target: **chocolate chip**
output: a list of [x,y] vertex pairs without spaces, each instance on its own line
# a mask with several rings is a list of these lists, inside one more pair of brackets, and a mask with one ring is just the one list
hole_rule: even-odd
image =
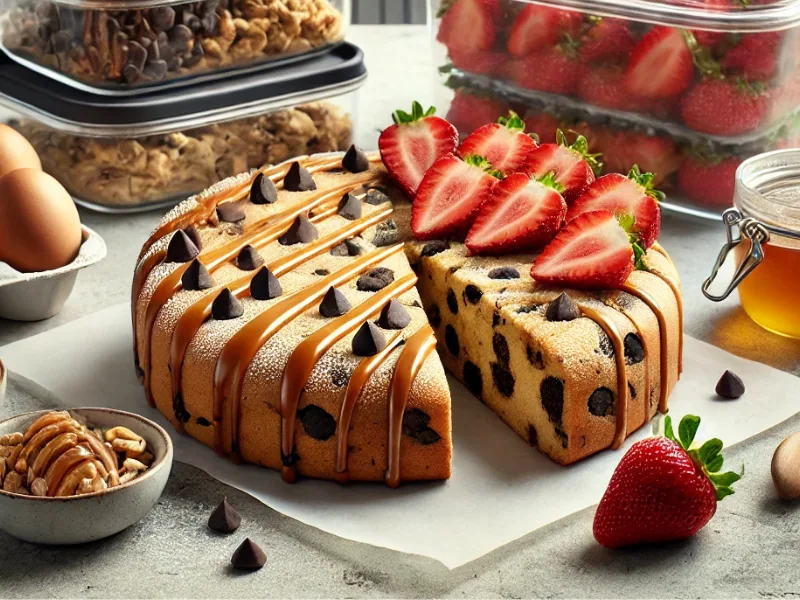
[[490,365],[494,383],[499,392],[504,396],[509,398],[513,395],[515,384],[515,379],[508,367],[496,362],[492,362]]
[[479,367],[470,361],[465,361],[463,369],[463,378],[466,388],[474,395],[479,398],[482,396],[483,383],[482,378],[482,374]]
[[493,269],[489,271],[488,276],[491,279],[502,279],[506,280],[513,279],[517,279],[521,277],[517,269],[510,267],[499,267]]
[[637,397],[637,393],[635,389],[630,382],[628,385],[629,395],[631,399],[635,399]]
[[745,392],[745,386],[742,379],[730,370],[726,370],[718,382],[715,389],[718,396],[727,399],[739,399]]
[[124,66],[122,72],[122,76],[126,84],[134,84],[139,82],[142,78],[142,70],[135,66],[136,65],[128,64]]
[[358,148],[353,143],[346,152],[342,160],[342,167],[352,173],[359,173],[369,169],[369,160],[365,153]]
[[267,267],[262,267],[256,275],[251,279],[250,286],[250,294],[253,299],[262,301],[274,299],[282,295],[282,288],[277,278]]
[[554,423],[560,423],[562,419],[564,399],[564,381],[553,376],[549,376],[542,381],[540,388],[540,393],[543,406],[548,415],[550,421]]
[[613,344],[607,334],[602,330],[599,334],[599,351],[604,355],[608,357],[614,357],[615,353],[614,349]]
[[349,372],[342,364],[337,364],[332,367],[331,372],[331,376],[332,382],[335,386],[340,387],[344,386],[348,383],[350,376]]
[[128,41],[128,65],[134,66],[140,73],[144,68],[147,60],[148,54],[147,50],[140,44],[133,40]]
[[222,533],[231,533],[236,531],[241,525],[241,516],[235,508],[228,502],[226,498],[223,498],[219,505],[211,514],[208,521],[208,527],[213,530]]
[[278,192],[276,187],[272,181],[262,173],[258,173],[252,182],[249,199],[251,203],[258,205],[271,204],[278,200]]
[[441,316],[439,307],[436,305],[431,305],[426,312],[429,322],[432,327],[437,328],[441,325]]
[[181,281],[183,289],[189,291],[197,291],[211,288],[214,284],[212,277],[204,265],[199,260],[195,259],[189,266],[182,276]]
[[298,416],[301,421],[305,433],[316,440],[325,441],[329,439],[335,434],[336,426],[336,422],[333,416],[318,406],[314,405],[309,405],[298,411]]
[[446,346],[450,352],[452,354],[456,357],[458,357],[460,353],[460,344],[458,336],[455,330],[452,325],[448,324],[445,329],[445,342]]
[[568,436],[558,425],[553,428],[555,433],[561,440],[562,448],[567,449],[568,447]]
[[322,268],[317,268],[319,269],[315,269],[314,274],[318,276],[326,276],[330,274],[330,270]]
[[430,419],[429,415],[417,408],[408,410],[404,413],[402,425],[404,434],[414,439],[423,445],[429,445],[437,442],[440,438],[439,434],[428,426]]
[[626,364],[630,365],[637,364],[643,361],[645,357],[645,353],[642,340],[636,333],[628,333],[624,339],[624,355],[626,360]]
[[528,428],[528,442],[530,446],[534,447],[538,447],[538,435],[534,425],[529,423]]
[[568,322],[576,319],[581,316],[581,312],[577,304],[573,301],[571,297],[565,293],[561,293],[556,299],[549,304],[545,313],[545,317],[548,321],[555,322]]
[[510,350],[506,338],[501,334],[496,332],[493,336],[492,341],[493,350],[501,364],[508,367],[510,359]]
[[367,320],[359,329],[354,336],[352,343],[352,350],[355,355],[365,357],[373,356],[385,348],[386,342],[384,335],[376,325]]
[[591,394],[588,401],[588,406],[589,410],[592,415],[602,417],[614,414],[613,405],[614,407],[614,394],[608,387],[600,387]]
[[168,245],[166,256],[166,262],[171,263],[184,263],[193,259],[199,254],[199,250],[186,233],[182,230],[178,230],[171,239]]
[[492,326],[493,328],[498,326],[501,322],[501,318],[499,313],[495,312],[494,314],[493,312]]
[[293,162],[284,179],[284,190],[295,192],[303,192],[317,190],[316,185],[311,174],[297,162]]
[[466,300],[473,305],[478,303],[482,297],[483,293],[476,285],[468,284],[464,290],[464,296]]
[[264,551],[254,542],[250,538],[246,538],[233,554],[231,561],[233,568],[245,570],[256,570],[260,569],[265,565],[267,560]]
[[320,304],[319,311],[322,316],[328,318],[338,317],[343,315],[351,309],[351,304],[341,291],[332,286],[327,291]]
[[216,36],[219,26],[219,18],[213,11],[204,15],[201,20],[202,32],[208,36]]
[[394,281],[394,274],[390,269],[383,267],[378,267],[359,277],[356,283],[357,289],[361,291],[374,292],[381,290]]
[[241,249],[236,259],[236,264],[238,268],[242,270],[251,271],[256,269],[263,265],[264,260],[258,252],[253,246],[248,244]]
[[228,202],[218,205],[216,211],[221,222],[234,223],[244,220],[246,215],[241,202]]
[[435,241],[429,242],[424,245],[421,252],[421,257],[430,257],[445,251],[450,248],[448,241],[436,240]]
[[201,22],[199,17],[189,10],[184,10],[182,14],[182,24],[186,25],[193,33],[199,32],[202,26]]
[[168,71],[168,66],[165,60],[156,59],[148,62],[143,71],[144,75],[154,80],[160,80],[164,78]]
[[330,253],[331,255],[340,257],[349,256],[348,246],[344,243],[331,247]]
[[348,255],[351,256],[358,256],[363,253],[363,249],[355,240],[351,239],[347,239],[344,243],[346,247]]
[[348,192],[343,196],[338,205],[337,213],[344,218],[348,220],[356,220],[362,216],[362,208],[361,201],[354,195]]
[[169,32],[169,46],[171,50],[178,54],[184,54],[189,51],[192,45],[191,42],[194,37],[194,35],[190,28],[184,25],[180,24],[174,26]]
[[543,305],[539,304],[530,304],[532,305],[522,306],[516,309],[516,313],[521,314],[538,313],[541,309]]
[[447,304],[450,311],[455,315],[457,315],[459,309],[456,296],[453,290],[449,288],[447,295]]
[[534,350],[529,344],[526,348],[527,357],[529,361],[536,369],[540,370],[544,370],[545,366],[542,352],[538,350]]
[[173,412],[177,420],[181,423],[187,423],[191,418],[190,413],[186,410],[184,400],[182,394],[178,392],[173,400]]
[[394,219],[389,219],[378,224],[377,224],[372,242],[377,247],[384,247],[397,242],[399,233],[398,226]]
[[160,6],[152,9],[150,16],[150,23],[155,31],[166,31],[172,28],[175,22],[176,15],[174,9],[168,6]]
[[319,234],[316,227],[311,222],[306,215],[300,215],[295,220],[286,233],[279,238],[280,245],[292,245],[300,243],[308,243],[318,238]]
[[391,299],[384,307],[381,312],[380,316],[378,320],[378,325],[384,329],[401,330],[408,326],[411,321],[411,317],[400,302],[395,299]]
[[199,232],[195,225],[190,225],[183,229],[184,231],[189,237],[198,249],[202,249],[202,244],[200,239]]
[[302,459],[296,451],[296,445],[290,454],[286,455],[281,452],[281,461],[284,467],[291,467]]
[[380,190],[375,188],[367,190],[365,198],[365,202],[371,205],[376,206],[387,202],[391,202],[390,198],[387,194]]
[[188,67],[192,67],[198,64],[203,57],[204,53],[203,47],[201,43],[195,43],[192,49],[190,56],[184,58],[184,64]]
[[215,320],[225,320],[234,319],[242,316],[244,311],[241,303],[228,288],[224,288],[215,299],[212,304],[212,315]]

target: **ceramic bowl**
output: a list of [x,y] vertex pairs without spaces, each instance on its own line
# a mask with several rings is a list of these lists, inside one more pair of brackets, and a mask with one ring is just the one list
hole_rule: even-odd
[[0,405],[3,402],[5,395],[7,385],[7,381],[8,377],[6,368],[1,359],[0,362]]
[[[160,497],[168,479],[173,461],[173,447],[170,437],[162,427],[139,415],[106,408],[76,408],[69,411],[82,417],[90,424],[104,429],[119,426],[126,427],[146,440],[148,449],[154,456],[154,463],[144,474],[128,483],[90,494],[66,497],[38,497],[15,494],[0,490],[0,529],[20,539],[31,542],[58,545],[83,543],[101,539],[117,533],[139,521],[153,508]],[[48,411],[37,411],[16,416],[0,422],[0,435],[16,432],[24,432],[35,419]]]

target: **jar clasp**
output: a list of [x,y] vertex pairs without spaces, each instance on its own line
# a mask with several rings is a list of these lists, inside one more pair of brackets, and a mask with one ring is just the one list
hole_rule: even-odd
[[[710,277],[703,283],[702,292],[709,299],[716,302],[726,299],[741,282],[747,276],[761,263],[764,257],[763,244],[769,241],[770,236],[769,232],[764,225],[755,219],[748,217],[744,217],[736,208],[730,208],[723,213],[722,218],[725,225],[728,241],[722,248],[713,267]],[[750,251],[738,267],[730,283],[721,295],[713,295],[708,291],[731,251],[746,240],[750,240]]]

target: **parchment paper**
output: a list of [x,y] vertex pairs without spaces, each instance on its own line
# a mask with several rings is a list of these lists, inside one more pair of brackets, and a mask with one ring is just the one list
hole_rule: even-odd
[[[174,434],[176,459],[199,467],[221,481],[245,491],[285,515],[344,538],[436,559],[453,569],[545,525],[598,502],[623,451],[607,451],[567,468],[557,466],[528,446],[459,384],[451,379],[453,402],[454,456],[452,479],[447,482],[405,485],[395,491],[378,484],[348,484],[302,480],[292,486],[284,483],[277,472],[249,466],[236,466],[190,438]],[[148,407],[132,366],[129,306],[118,305],[1,349],[0,354],[9,369],[37,382],[61,398],[64,406],[108,406],[136,412],[172,428],[158,412]],[[698,439],[719,435],[730,446],[781,422],[800,410],[797,378],[774,368],[742,359],[687,336],[685,344],[685,372],[669,403],[674,419],[690,412],[704,418]],[[745,380],[749,392],[736,402],[715,399],[714,384],[725,369],[732,369]],[[651,433],[646,426],[629,439],[625,447]]]

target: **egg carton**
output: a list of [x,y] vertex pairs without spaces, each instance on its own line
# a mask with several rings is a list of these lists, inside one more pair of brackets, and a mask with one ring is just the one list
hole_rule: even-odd
[[50,318],[60,312],[72,290],[80,270],[98,262],[106,256],[107,250],[104,240],[98,234],[87,227],[82,226],[82,241],[78,256],[70,264],[57,269],[39,272],[23,273],[17,271],[5,263],[0,262],[0,318],[19,321],[37,321]]

